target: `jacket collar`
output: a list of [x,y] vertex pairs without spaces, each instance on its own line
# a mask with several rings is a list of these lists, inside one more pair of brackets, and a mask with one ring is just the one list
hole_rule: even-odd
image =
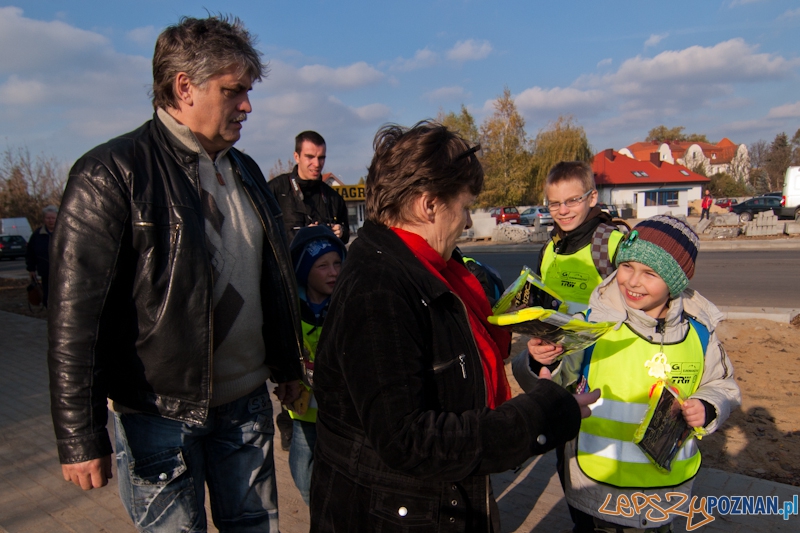
[[359,241],[373,249],[375,253],[381,254],[388,261],[396,263],[399,272],[406,274],[410,281],[421,293],[425,299],[426,303],[446,294],[451,294],[450,290],[443,282],[432,275],[398,236],[386,226],[367,220],[364,225],[359,231],[357,240],[353,243],[353,247],[360,246]]

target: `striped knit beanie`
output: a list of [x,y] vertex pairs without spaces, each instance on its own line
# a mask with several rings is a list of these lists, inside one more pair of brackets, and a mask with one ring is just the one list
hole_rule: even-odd
[[673,298],[680,294],[687,286],[694,273],[698,247],[698,238],[695,232],[686,224],[678,219],[663,215],[656,215],[637,224],[632,232],[620,243],[615,260],[617,266],[624,262],[637,262],[652,268],[666,283]]

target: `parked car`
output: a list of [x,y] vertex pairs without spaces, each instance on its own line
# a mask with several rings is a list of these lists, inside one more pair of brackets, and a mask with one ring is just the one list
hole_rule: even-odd
[[619,211],[615,205],[606,204],[602,203],[598,203],[597,205],[602,211],[607,213],[614,218],[619,218]]
[[721,208],[726,209],[730,211],[731,207],[738,204],[738,200],[734,198],[717,198],[715,201],[715,205]]
[[539,219],[541,225],[553,225],[553,219],[547,207],[541,206],[535,206],[524,210],[521,214],[519,222],[521,225],[530,226],[534,225],[535,219]]
[[778,213],[779,216],[785,218],[793,218],[800,221],[800,166],[789,166],[785,174],[782,195],[782,206]]
[[516,224],[520,222],[520,215],[516,207],[510,206],[499,207],[491,208],[490,215],[496,219],[496,224],[504,223],[507,222],[512,224]]
[[760,212],[767,211],[773,211],[777,214],[781,207],[781,198],[770,196],[760,196],[742,202],[732,206],[730,211],[739,215],[740,222],[747,222],[753,219],[754,215]]
[[0,235],[0,260],[7,259],[13,260],[19,257],[25,257],[27,248],[27,242],[22,236],[16,235]]

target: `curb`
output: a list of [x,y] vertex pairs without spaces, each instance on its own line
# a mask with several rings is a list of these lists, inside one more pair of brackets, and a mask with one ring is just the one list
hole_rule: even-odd
[[757,319],[770,320],[775,322],[789,324],[796,317],[800,314],[800,309],[792,308],[752,307],[743,307],[721,306],[717,308],[724,314],[724,318],[728,320],[738,320]]

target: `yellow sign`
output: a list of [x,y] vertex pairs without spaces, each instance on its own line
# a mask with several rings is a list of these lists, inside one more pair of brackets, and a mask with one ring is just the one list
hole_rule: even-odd
[[338,186],[332,186],[336,192],[341,195],[344,200],[349,202],[356,201],[365,201],[365,185],[346,185]]

